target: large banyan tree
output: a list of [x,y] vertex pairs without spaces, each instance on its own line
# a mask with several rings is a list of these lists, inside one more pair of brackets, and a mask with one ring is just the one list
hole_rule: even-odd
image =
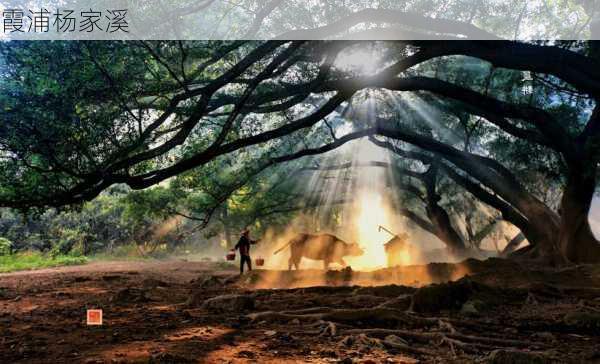
[[[145,189],[186,173],[200,173],[221,158],[229,158],[245,175],[228,188],[233,191],[270,166],[330,151],[352,140],[366,137],[412,166],[418,164],[426,169],[412,172],[426,187],[423,197],[431,223],[450,245],[459,238],[447,228],[447,215],[440,207],[434,179],[444,176],[479,201],[498,211],[504,219],[519,228],[530,244],[516,253],[520,256],[556,262],[600,262],[600,246],[589,227],[588,214],[597,183],[598,159],[600,155],[600,60],[597,42],[523,42],[500,40],[471,40],[462,38],[457,40],[343,41],[268,40],[252,41],[5,42],[1,44],[0,206],[23,209],[64,206],[91,200],[112,185],[124,184],[135,190]],[[432,117],[447,130],[462,128],[459,139],[425,124],[407,108],[410,98],[437,110]],[[548,205],[531,186],[536,183],[526,169],[540,169],[536,175],[562,191],[559,208]],[[340,57],[365,48],[373,66],[368,69],[340,67]],[[322,28],[318,32],[334,31],[356,24],[352,19]],[[465,37],[481,35],[482,30],[466,24],[461,33]],[[429,25],[438,32],[446,34],[446,22],[432,20]],[[286,39],[301,39],[314,29],[289,33]],[[353,128],[335,128],[341,119],[351,122]]]

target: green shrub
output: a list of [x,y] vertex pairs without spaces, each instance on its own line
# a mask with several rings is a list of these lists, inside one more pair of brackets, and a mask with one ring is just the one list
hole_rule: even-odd
[[6,239],[7,238],[0,237],[0,256],[3,255],[8,255],[12,254],[12,250],[13,244],[10,240]]
[[72,253],[72,252],[76,246],[79,247],[78,251],[79,255],[83,255],[82,246],[86,237],[86,234],[79,230],[66,228],[62,230],[60,238],[56,244],[53,247],[50,253],[53,257],[61,255],[66,255]]
[[119,245],[112,249],[112,251],[104,251],[93,254],[92,259],[97,260],[112,260],[116,259],[121,260],[139,260],[148,258],[149,257],[142,256],[134,243],[127,244]]

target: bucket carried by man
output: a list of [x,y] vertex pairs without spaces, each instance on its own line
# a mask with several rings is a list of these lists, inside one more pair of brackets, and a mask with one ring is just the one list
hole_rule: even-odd
[[226,254],[226,260],[229,261],[234,261],[236,256],[235,251],[236,250],[232,249]]

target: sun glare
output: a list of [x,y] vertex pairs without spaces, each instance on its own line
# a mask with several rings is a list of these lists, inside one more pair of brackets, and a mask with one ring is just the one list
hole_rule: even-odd
[[378,69],[380,65],[379,62],[379,58],[376,53],[376,52],[370,49],[362,48],[356,48],[341,53],[334,64],[343,71],[356,72],[361,74],[370,75],[375,73]]
[[364,255],[360,257],[349,260],[352,266],[358,269],[365,270],[376,269],[386,266],[387,259],[383,245],[390,237],[387,233],[378,231],[379,225],[390,226],[391,222],[381,195],[376,191],[365,189],[359,193],[355,222],[357,230],[357,241],[364,250]]

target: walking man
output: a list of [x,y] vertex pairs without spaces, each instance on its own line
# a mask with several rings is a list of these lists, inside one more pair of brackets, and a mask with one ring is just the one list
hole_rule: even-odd
[[251,240],[249,236],[249,229],[244,229],[240,238],[237,244],[235,245],[234,250],[239,248],[240,256],[240,274],[243,274],[244,268],[244,264],[246,263],[248,267],[248,271],[252,270],[251,258],[249,253],[250,249],[250,245],[254,245],[259,241],[255,240]]

